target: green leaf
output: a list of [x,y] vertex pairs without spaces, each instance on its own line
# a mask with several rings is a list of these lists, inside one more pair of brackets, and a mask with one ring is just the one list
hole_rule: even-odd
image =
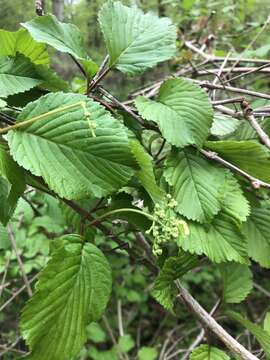
[[1,99],[0,100],[0,108],[5,108],[7,106],[7,102]]
[[[10,248],[10,242],[8,234],[6,229],[0,222],[0,250],[5,250],[9,248]],[[1,198],[1,189],[0,191],[0,200]],[[1,200],[1,204],[3,204],[2,202]],[[0,183],[1,185],[1,181]]]
[[39,278],[34,295],[28,302],[23,311],[21,319],[21,331],[24,338],[31,349],[31,353],[28,359],[35,360],[68,360],[74,357],[81,348],[86,339],[86,328],[88,324],[100,318],[106,307],[110,295],[112,279],[110,267],[102,252],[94,244],[86,243],[77,235],[68,235],[58,240],[61,244],[54,253]]
[[106,334],[102,328],[98,323],[93,322],[89,325],[88,325],[86,330],[87,332],[87,338],[95,343],[101,343],[106,341]]
[[0,57],[0,97],[6,97],[10,95],[15,94],[26,91],[42,83],[43,81],[34,64],[31,63],[29,59],[26,58],[22,55],[18,55],[15,57]]
[[119,339],[118,346],[121,352],[123,353],[127,353],[132,349],[134,348],[135,344],[135,343],[131,335],[127,334],[122,336]]
[[188,222],[188,226],[190,231],[190,235],[179,239],[178,244],[186,251],[200,255],[204,254],[209,257],[210,260],[217,263],[229,261],[233,261],[241,263],[247,263],[247,245],[245,237],[241,233],[238,227],[231,217],[224,213],[219,213],[218,217],[215,217],[211,224],[203,225],[193,222]]
[[133,154],[136,161],[140,167],[140,170],[137,171],[136,174],[142,184],[151,197],[153,201],[158,203],[163,201],[165,194],[157,184],[156,181],[153,168],[152,159],[150,155],[146,152],[141,144],[136,140],[130,140],[130,149]]
[[210,132],[212,135],[219,136],[221,137],[232,133],[237,129],[240,124],[240,121],[230,116],[225,115],[221,114],[214,114],[214,119]]
[[104,4],[99,13],[99,21],[104,37],[110,60],[109,66],[112,68],[114,67],[124,73],[132,75],[143,72],[145,69],[153,67],[158,63],[169,59],[175,56],[176,50],[176,28],[168,18],[159,18],[155,15],[151,13],[144,14],[141,10],[136,7],[129,7],[125,6],[118,1],[109,1]]
[[152,347],[143,347],[139,350],[138,355],[138,360],[153,360],[157,359],[158,355],[158,353],[156,349]]
[[248,141],[209,141],[206,143],[206,147],[211,150],[216,152],[222,157],[226,160],[237,166],[241,169],[258,178],[264,181],[270,181],[270,169],[269,152],[267,148],[255,141],[250,140]]
[[268,359],[270,356],[270,334],[265,330],[260,327],[260,326],[253,323],[239,314],[235,312],[231,311],[228,311],[227,314],[228,316],[238,322],[248,330],[257,340],[263,349]]
[[50,15],[41,16],[37,17],[33,20],[22,24],[30,33],[33,38],[38,42],[45,43],[53,47],[58,51],[70,54],[76,58],[87,58],[87,54],[85,50],[81,33],[75,25],[71,24],[61,23],[54,15],[48,14]]
[[218,168],[211,163],[196,154],[196,152],[190,149],[179,151],[173,151],[171,155],[166,162],[164,174],[166,180],[172,188],[171,194],[178,204],[176,208],[179,213],[192,220],[195,220],[202,223],[210,221],[218,212],[221,208],[220,197],[219,191],[224,184],[225,176],[225,172],[220,168]]
[[226,303],[240,303],[246,298],[253,288],[252,273],[247,265],[233,263],[231,264],[221,264],[219,267],[223,280],[223,298]]
[[143,97],[139,97],[135,99],[135,104],[141,116],[146,120],[153,121],[157,123],[164,138],[170,143],[175,146],[182,147],[193,144],[201,147],[209,134],[210,129],[213,117],[213,111],[207,95],[198,85],[193,84],[190,80],[180,79],[171,79],[164,82],[161,87],[159,92],[158,101],[154,101]]
[[[63,110],[20,128],[15,131],[10,131],[7,136],[12,155],[19,164],[37,176],[42,176],[50,188],[62,197],[69,199],[79,199],[94,196],[101,197],[110,193],[124,185],[134,173],[130,165],[134,163],[129,150],[127,134],[123,126],[108,113],[102,106],[82,95],[57,93],[49,94],[26,106],[19,116],[17,121],[23,121],[59,108],[76,104],[72,109]],[[90,114],[90,121],[86,116],[80,103],[84,101]],[[96,124],[96,130],[91,129],[91,121]]]
[[0,56],[16,56],[17,51],[22,54],[31,60],[35,64],[39,64],[48,65],[50,61],[47,50],[45,45],[37,42],[32,38],[28,31],[24,29],[21,29],[15,32],[11,32],[3,30],[0,30],[0,44],[1,42]]
[[248,247],[248,253],[251,258],[259,263],[263,267],[270,268],[270,206],[264,206],[260,208],[253,208],[251,212],[251,216],[248,218],[247,222],[243,224],[243,232],[247,239]]
[[215,347],[204,344],[203,344],[193,350],[191,356],[190,355],[190,360],[229,360],[230,358],[225,352]]
[[4,225],[8,222],[12,215],[14,211],[18,201],[25,189],[25,178],[23,169],[20,168],[10,156],[8,148],[6,144],[0,141],[0,205],[0,220]]
[[270,312],[267,312],[264,320],[264,330],[267,331],[270,336]]
[[43,80],[43,82],[38,87],[43,88],[52,92],[61,91],[67,92],[69,90],[69,86],[68,83],[61,78],[50,68],[46,66],[40,65],[36,67],[36,70],[39,75]]
[[160,273],[155,280],[153,289],[152,294],[157,301],[166,309],[172,311],[177,294],[177,290],[174,283],[175,280],[178,279],[186,273],[195,267],[198,266],[199,262],[197,257],[188,253],[181,252],[177,257],[171,257],[166,260],[162,269]]
[[223,196],[222,207],[225,211],[237,220],[237,221],[242,222],[246,221],[250,213],[250,206],[248,201],[244,195],[240,186],[237,180],[231,172],[227,170],[226,180],[224,184],[223,192]]

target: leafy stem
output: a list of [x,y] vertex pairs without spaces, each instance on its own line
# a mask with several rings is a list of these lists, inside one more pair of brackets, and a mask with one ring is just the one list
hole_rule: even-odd
[[90,225],[94,225],[102,220],[107,217],[118,213],[127,212],[136,213],[144,216],[149,219],[153,221],[153,222],[158,220],[152,215],[145,212],[141,210],[134,209],[128,208],[123,208],[119,209],[116,209],[108,212],[102,215],[91,222]]
[[81,108],[85,109],[85,102],[83,101],[81,101],[76,103],[61,107],[58,108],[43,114],[39,115],[27,120],[19,122],[13,125],[11,125],[2,129],[0,129],[0,134],[4,134],[8,132],[10,130],[14,130],[19,128],[33,123],[39,120],[41,120],[48,117],[48,116],[56,114],[60,112],[64,111],[77,107],[83,107]]

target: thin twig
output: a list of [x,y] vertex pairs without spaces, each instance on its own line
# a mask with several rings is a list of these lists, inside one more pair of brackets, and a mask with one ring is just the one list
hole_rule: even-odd
[[[26,286],[25,284],[11,296],[0,308],[0,312],[10,304],[19,294],[25,290]],[[29,280],[29,284],[30,284],[37,278],[39,274],[36,274],[33,278]]]
[[16,242],[11,225],[9,224],[8,223],[7,230],[8,234],[14,251],[21,271],[22,277],[24,281],[29,297],[31,297],[33,293],[28,279],[25,271],[23,262],[22,261],[17,247]]
[[270,184],[256,178],[244,171],[232,164],[225,160],[219,156],[214,152],[205,150],[203,149],[198,150],[205,156],[210,159],[216,161],[222,165],[242,176],[249,180],[254,188],[257,189],[261,187],[270,188]]
[[175,283],[179,291],[179,294],[177,298],[179,300],[181,299],[195,316],[200,320],[203,325],[214,333],[226,346],[229,350],[238,355],[245,360],[258,360],[258,358],[251,353],[244,347],[238,342],[228,333],[225,330],[221,325],[217,323],[215,319],[205,310],[202,307],[182,285],[178,279]]

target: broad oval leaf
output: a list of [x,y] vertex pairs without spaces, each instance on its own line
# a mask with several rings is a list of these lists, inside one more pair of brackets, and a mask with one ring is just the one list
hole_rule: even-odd
[[[22,166],[37,176],[42,176],[48,186],[60,196],[69,199],[80,199],[93,196],[100,197],[108,194],[124,185],[134,173],[130,166],[133,162],[132,156],[129,151],[128,138],[124,127],[109,114],[102,106],[82,95],[57,93],[49,94],[26,106],[19,116],[18,121],[26,120],[55,110],[55,113],[44,117],[29,125],[24,126],[14,131],[10,131],[7,136],[13,158]],[[82,100],[90,113],[90,120],[86,117],[81,104]],[[96,125],[96,129],[91,128],[91,121]],[[65,105],[69,107],[76,104],[73,108],[64,109]]]
[[65,53],[69,53],[76,58],[86,58],[87,56],[86,50],[85,50],[81,33],[79,29],[75,25],[71,24],[62,23],[53,15],[49,14],[44,16],[36,17],[35,19],[25,23],[22,23],[22,26],[27,29],[35,40],[39,42],[45,43],[53,47],[57,50]]
[[241,124],[239,120],[227,115],[219,114],[215,114],[214,116],[214,120],[212,126],[210,130],[211,134],[217,136],[222,137],[226,135],[228,135],[234,132],[238,127]]
[[174,281],[178,279],[192,269],[199,265],[199,261],[197,256],[187,253],[182,252],[177,256],[173,257],[169,257],[165,262],[159,274],[155,280],[153,289],[152,294],[157,301],[167,310],[173,311],[173,308],[177,293],[177,289],[174,283]]
[[248,246],[248,251],[249,255],[253,260],[258,262],[262,267],[270,268],[270,206],[263,206],[259,208],[252,208],[251,214],[246,223],[243,224],[243,232],[247,238]]
[[2,56],[15,56],[17,52],[27,57],[35,64],[39,64],[48,65],[49,63],[49,58],[47,50],[45,44],[38,43],[34,40],[26,29],[21,29],[15,32],[11,32],[3,30],[0,30],[0,41],[1,45],[0,54]]
[[209,133],[213,118],[213,111],[207,95],[198,85],[194,84],[189,80],[181,79],[171,79],[164,82],[161,86],[157,102],[143,97],[136,98],[135,103],[140,115],[147,120],[157,122],[162,134],[167,141],[173,145],[180,147],[194,144],[201,147],[205,141]]
[[211,260],[217,263],[231,261],[242,263],[248,263],[247,245],[245,237],[241,233],[238,227],[232,219],[231,217],[224,213],[220,212],[213,220],[210,224],[203,225],[193,222],[188,222],[188,226],[190,231],[190,235],[183,238],[179,238],[178,243],[185,251],[188,251],[199,255],[204,254]]
[[108,1],[101,9],[99,13],[99,21],[105,40],[106,45],[110,58],[110,67],[114,67],[123,72],[132,75],[143,72],[145,69],[153,67],[159,62],[167,60],[173,57],[176,52],[176,28],[168,18],[159,18],[155,15],[151,13],[144,14],[141,10],[136,7],[130,7],[124,6],[120,1]]
[[219,267],[222,276],[223,282],[223,298],[226,303],[240,303],[246,298],[253,288],[252,273],[248,266],[240,264],[232,263],[234,264],[221,264]]
[[224,184],[223,192],[222,209],[224,210],[234,218],[241,223],[242,222],[246,221],[250,213],[250,206],[248,201],[244,195],[242,190],[237,180],[233,174],[228,170],[226,172],[226,180]]
[[136,140],[130,140],[130,148],[133,155],[140,168],[136,173],[137,176],[144,187],[149,194],[153,201],[159,203],[164,201],[165,195],[164,191],[157,185],[155,177],[153,168],[152,159],[150,155],[146,152],[141,144]]
[[204,344],[203,344],[193,350],[191,356],[190,355],[190,360],[229,360],[230,358],[225,352],[215,347]]
[[164,173],[166,180],[172,188],[171,192],[173,197],[178,203],[176,208],[179,213],[191,220],[195,220],[201,223],[208,222],[216,215],[221,208],[221,201],[220,190],[223,185],[224,187],[225,175],[225,171],[212,165],[212,164],[196,154],[196,152],[188,149],[176,152],[175,150],[166,161],[166,167]]
[[270,334],[260,326],[251,322],[251,321],[245,318],[241,315],[240,314],[233,311],[228,311],[227,314],[230,317],[241,324],[243,326],[253,335],[254,335],[257,340],[263,349],[268,359],[270,358]]
[[27,359],[36,360],[68,360],[74,357],[81,348],[86,339],[86,329],[88,324],[99,319],[106,307],[111,291],[112,280],[110,267],[102,252],[91,243],[86,243],[77,235],[67,235],[60,240],[48,263],[41,274],[34,294],[23,310],[20,325],[23,336],[32,351]]
[[43,78],[38,72],[34,64],[30,62],[30,60],[22,55],[18,55],[15,57],[0,57],[0,97],[7,97],[7,96],[19,93],[24,92],[42,83],[43,82]]
[[255,141],[250,140],[244,141],[233,141],[230,140],[226,141],[209,141],[206,143],[206,147],[213,151],[217,152],[220,156],[252,175],[264,181],[269,182],[270,180],[270,163],[269,152],[267,148]]

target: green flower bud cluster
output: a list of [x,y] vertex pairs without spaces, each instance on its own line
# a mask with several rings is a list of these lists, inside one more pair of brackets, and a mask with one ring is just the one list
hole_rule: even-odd
[[145,232],[148,234],[152,233],[154,238],[153,251],[154,256],[160,256],[162,253],[162,247],[167,243],[176,239],[180,236],[189,236],[189,229],[187,223],[183,220],[178,218],[174,210],[177,205],[177,201],[172,198],[170,194],[167,194],[166,201],[163,205],[157,204],[155,205],[154,214],[153,213],[154,220],[150,229]]

